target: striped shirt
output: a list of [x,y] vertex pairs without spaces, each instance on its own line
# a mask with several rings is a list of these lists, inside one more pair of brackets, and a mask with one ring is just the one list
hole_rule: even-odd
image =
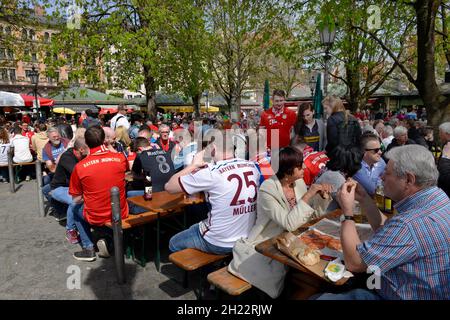
[[390,219],[372,238],[357,246],[358,251],[367,266],[374,265],[379,267],[381,272],[381,287],[377,292],[385,299],[426,300],[450,299],[450,200],[442,190],[436,187],[428,187],[397,203],[395,207],[398,211],[397,215]]

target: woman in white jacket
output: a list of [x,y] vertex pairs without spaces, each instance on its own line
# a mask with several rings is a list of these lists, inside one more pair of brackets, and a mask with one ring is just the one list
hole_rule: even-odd
[[[331,193],[331,185],[325,184],[313,184],[308,191],[303,180],[302,155],[296,148],[288,147],[279,150],[279,168],[277,174],[263,182],[259,190],[257,202],[257,216],[255,224],[250,233],[248,238],[238,240],[233,249],[233,259],[227,269],[233,274],[245,280],[274,298],[278,297],[283,289],[284,279],[286,272],[286,267],[282,264],[258,253],[253,248],[258,244],[280,234],[284,231],[294,231],[307,222],[319,216],[318,212],[323,212],[329,202],[316,194]],[[319,211],[313,209],[320,207]]]

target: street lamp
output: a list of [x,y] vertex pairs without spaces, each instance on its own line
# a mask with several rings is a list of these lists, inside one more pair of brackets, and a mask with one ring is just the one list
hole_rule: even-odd
[[314,96],[314,92],[316,84],[316,78],[314,73],[311,73],[311,76],[309,81],[309,85],[311,92],[311,96]]
[[35,68],[35,66],[33,66],[31,71],[29,74],[30,79],[32,84],[36,86],[34,88],[35,104],[36,108],[36,112],[37,114],[37,109],[39,105],[38,102],[37,94],[37,90],[39,79],[39,73]]
[[208,114],[209,102],[209,90],[205,90],[203,94],[206,98],[206,111]]
[[324,58],[325,64],[324,87],[324,95],[327,96],[328,90],[327,92],[328,82],[328,63],[331,58],[331,56],[329,52],[334,42],[336,31],[335,25],[326,25],[319,30],[320,34],[320,38],[321,44],[325,46],[325,54]]

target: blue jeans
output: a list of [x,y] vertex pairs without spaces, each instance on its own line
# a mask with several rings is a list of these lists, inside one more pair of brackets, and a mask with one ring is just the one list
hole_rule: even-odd
[[315,297],[310,299],[321,300],[382,300],[382,298],[374,292],[364,289],[355,289],[347,292],[341,293],[339,294],[325,293]]
[[67,230],[71,230],[76,228],[74,220],[74,209],[77,205],[73,203],[72,196],[69,195],[69,188],[67,187],[59,187],[51,191],[51,197],[55,200],[65,204],[69,205],[67,211],[67,217],[66,228]]
[[92,239],[91,227],[89,223],[85,220],[83,216],[83,212],[84,204],[78,204],[74,209],[74,220],[75,224],[80,236],[81,244],[82,248],[89,249],[93,249],[94,245],[91,239]]
[[211,244],[204,239],[200,232],[199,225],[198,223],[193,225],[189,228],[175,235],[170,239],[169,244],[169,248],[171,252],[176,252],[188,248],[194,248],[200,250],[204,252],[212,253],[221,255],[223,254],[227,254],[232,252],[232,248],[221,247]]
[[[130,202],[128,202],[130,215],[131,214],[137,214],[145,212],[149,211],[145,209]],[[132,190],[127,192],[127,198],[144,195],[144,190]]]

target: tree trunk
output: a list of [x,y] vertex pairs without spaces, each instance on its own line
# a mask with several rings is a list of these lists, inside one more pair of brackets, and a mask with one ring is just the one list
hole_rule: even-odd
[[156,96],[155,79],[151,76],[148,75],[148,71],[146,67],[144,65],[144,73],[145,75],[144,84],[146,92],[147,112],[150,117],[154,118],[156,115]]
[[355,72],[355,68],[354,67],[346,66],[346,73],[348,92],[347,96],[347,100],[349,104],[349,109],[352,113],[356,111],[360,106],[360,96],[361,92],[360,87],[360,76],[359,72]]
[[239,120],[240,116],[240,112],[241,98],[239,92],[238,94],[238,90],[233,90],[231,97],[230,104],[231,120]]
[[435,73],[435,21],[438,9],[441,1],[437,0],[418,0],[415,5],[417,21],[417,52],[418,56],[417,73],[417,88],[427,109],[428,124],[435,127],[442,122],[445,109],[441,107],[441,101],[446,98],[442,96],[439,88],[436,82]]
[[193,96],[192,97],[193,104],[195,117],[196,120],[200,120],[200,94],[197,94]]

